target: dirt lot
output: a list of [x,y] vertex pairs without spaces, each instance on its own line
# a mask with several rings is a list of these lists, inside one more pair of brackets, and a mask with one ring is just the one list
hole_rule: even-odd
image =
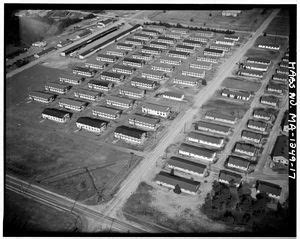
[[70,232],[75,231],[76,227],[80,230],[82,226],[80,219],[76,221],[75,215],[57,210],[54,209],[39,203],[8,190],[5,195],[4,220],[4,236],[30,235],[30,233],[47,232]]
[[221,15],[221,11],[213,11],[201,10],[201,12],[197,11],[188,11],[190,10],[182,11],[171,11],[161,12],[155,16],[150,18],[151,20],[158,21],[166,22],[187,24],[193,26],[202,26],[219,28],[244,31],[249,31],[253,32],[260,26],[264,19],[269,15],[271,11],[266,11],[266,13],[262,15],[261,12],[264,10],[262,9],[255,8],[250,10],[243,10],[241,14],[237,17],[224,17]]
[[260,88],[261,84],[262,83],[247,80],[242,78],[234,77],[236,78],[230,77],[228,78],[227,78],[223,81],[222,86],[227,88],[236,89],[253,92],[255,92]]
[[[212,221],[200,212],[201,203],[202,204],[207,193],[210,189],[210,183],[201,183],[199,194],[195,195],[181,194],[174,197],[172,190],[159,186],[152,182],[147,183],[142,182],[135,193],[131,196],[124,206],[123,211],[136,217],[140,220],[161,225],[172,229],[179,232],[189,232],[187,233],[195,232],[199,233],[220,232],[228,232],[233,230],[223,225]],[[212,181],[214,177],[210,176],[208,181]]]
[[[67,124],[62,125],[48,121],[42,121],[40,117],[42,110],[47,106],[34,102],[26,104],[27,88],[41,89],[44,82],[51,79],[56,80],[61,71],[48,68],[38,65],[19,74],[10,79],[6,84],[6,149],[5,154],[6,158],[6,162],[5,166],[8,171],[27,179],[40,180],[61,173],[66,173],[63,177],[51,184],[45,183],[43,184],[51,187],[59,192],[74,198],[78,197],[82,200],[89,198],[95,193],[95,188],[91,180],[91,177],[99,190],[104,187],[109,196],[118,184],[132,169],[141,158],[136,157],[132,160],[130,154],[103,145],[90,134],[83,135],[74,133],[72,126]],[[68,171],[74,169],[82,170],[88,168],[91,170],[92,177],[87,172],[79,174],[75,177],[68,177]],[[101,170],[96,167],[105,163],[114,163],[106,168]],[[85,191],[86,193],[79,194]]]
[[209,110],[213,110],[221,113],[226,115],[235,116],[239,118],[242,118],[245,113],[249,108],[249,105],[245,104],[235,104],[235,103],[219,99],[215,99],[217,100],[209,100],[204,106],[203,104],[202,110],[209,111]]

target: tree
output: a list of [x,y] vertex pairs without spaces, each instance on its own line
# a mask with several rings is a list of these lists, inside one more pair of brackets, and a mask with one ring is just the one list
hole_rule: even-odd
[[191,17],[190,22],[193,22],[195,20],[192,18]]
[[175,192],[173,193],[180,194],[181,194],[181,189],[179,185],[177,183],[173,191]]
[[172,168],[170,174],[174,176],[174,168]]
[[207,82],[204,78],[202,81],[202,85],[205,86],[207,85]]

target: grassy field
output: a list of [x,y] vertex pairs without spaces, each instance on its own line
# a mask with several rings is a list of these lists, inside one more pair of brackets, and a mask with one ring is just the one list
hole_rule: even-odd
[[235,77],[228,77],[223,81],[222,86],[227,88],[236,89],[252,92],[254,91],[255,92],[260,88],[261,84],[262,83],[250,81],[245,79]]
[[150,20],[158,21],[176,23],[180,23],[189,25],[194,26],[200,26],[220,28],[227,29],[253,32],[257,29],[270,13],[272,11],[268,10],[263,14],[261,14],[264,9],[255,8],[248,10],[243,10],[239,16],[235,17],[224,17],[221,15],[221,11],[216,11],[214,10],[210,11],[206,10],[196,11],[189,10],[183,11],[171,11],[161,12],[153,17],[149,16]]
[[76,228],[80,230],[82,226],[81,221],[76,219],[75,215],[65,212],[60,211],[50,207],[44,205],[10,191],[5,192],[4,220],[4,236],[29,236],[33,233],[37,233],[56,232],[73,232]]
[[289,12],[286,10],[281,10],[279,14],[278,14],[276,18],[274,18],[265,31],[268,34],[281,35],[288,36],[290,32],[289,23],[290,25]]
[[235,116],[239,118],[242,118],[243,116],[249,108],[249,105],[243,104],[235,104],[235,103],[219,99],[213,99],[215,100],[210,100],[203,105],[202,109],[206,111],[212,110],[227,115],[231,116]]
[[259,57],[268,59],[273,60],[277,58],[280,53],[279,51],[274,51],[262,49],[254,48],[252,48],[248,50],[245,55],[247,57]]
[[[129,153],[122,152],[112,147],[101,144],[101,138],[94,136],[90,134],[74,133],[73,123],[77,117],[73,116],[73,118],[69,124],[60,124],[48,121],[41,121],[41,112],[47,106],[34,102],[26,104],[27,88],[41,89],[45,81],[56,80],[61,71],[56,69],[50,69],[40,65],[34,67],[14,76],[6,81],[6,119],[5,166],[7,170],[21,177],[38,181],[58,192],[80,200],[84,200],[92,198],[96,190],[105,190],[105,195],[109,197],[115,191],[119,184],[135,166],[141,158],[136,156],[133,159]],[[51,177],[60,173],[64,175],[50,183],[42,179]],[[79,173],[76,176],[68,175],[68,171],[77,169]],[[107,167],[97,168],[107,163]],[[88,203],[94,203],[93,199]],[[87,167],[90,171],[85,171]]]
[[[174,196],[174,194],[170,189],[142,182],[136,191],[127,201],[123,208],[123,212],[134,216],[139,220],[157,224],[171,229],[178,232],[183,232],[190,233],[195,232],[199,233],[220,232],[227,232],[231,229],[223,225],[210,220],[204,215],[201,213],[199,208],[206,194],[200,187],[200,194],[195,196],[184,194]],[[210,190],[208,186],[206,190]]]

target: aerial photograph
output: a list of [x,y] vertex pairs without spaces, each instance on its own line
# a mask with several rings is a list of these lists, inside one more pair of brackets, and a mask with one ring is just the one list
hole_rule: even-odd
[[248,236],[296,236],[296,231],[296,98],[296,5],[191,5],[69,4],[19,4],[5,3],[4,8],[4,151],[3,236],[61,236],[141,235]]

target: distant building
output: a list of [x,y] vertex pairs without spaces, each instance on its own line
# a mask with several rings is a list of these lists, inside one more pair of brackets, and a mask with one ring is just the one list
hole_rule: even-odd
[[246,140],[254,142],[259,144],[261,141],[263,137],[263,135],[261,134],[246,130],[243,130],[241,136],[243,140]]
[[121,110],[108,107],[102,106],[96,106],[96,107],[92,109],[92,114],[95,116],[101,117],[103,118],[110,119],[114,120],[119,118],[121,114]]
[[159,119],[151,118],[149,117],[136,114],[134,114],[129,116],[128,123],[133,126],[144,129],[145,130],[156,131],[159,126]]
[[84,80],[86,78],[81,77],[77,77],[73,75],[69,75],[66,74],[59,76],[59,81],[62,83],[67,83],[75,85],[77,85],[81,84]]
[[120,139],[128,143],[132,144],[136,144],[140,145],[144,143],[146,141],[147,137],[147,132],[142,130],[125,126],[119,126],[115,129],[114,133],[114,137],[118,139]]
[[167,167],[189,174],[204,177],[207,170],[207,166],[203,164],[194,162],[192,161],[177,157],[173,156],[167,162]]
[[177,44],[179,45],[176,45],[175,50],[177,51],[190,53],[191,54],[195,52],[195,50],[194,46],[190,46],[181,44]]
[[126,65],[134,67],[143,67],[143,66],[145,63],[145,61],[143,60],[131,58],[125,57],[123,60],[123,64]]
[[136,68],[128,66],[117,64],[115,64],[112,68],[111,70],[114,72],[124,74],[129,74],[129,75],[133,74],[136,70]]
[[195,69],[189,69],[185,70],[182,70],[181,74],[184,76],[189,76],[199,78],[204,79],[205,75],[205,70]]
[[160,58],[160,63],[174,65],[180,65],[182,64],[182,60],[177,58],[169,57],[162,57],[164,58]]
[[81,111],[85,109],[88,103],[86,102],[75,100],[66,98],[62,98],[60,99],[59,99],[58,103],[60,107],[75,111]]
[[169,44],[156,41],[151,41],[149,45],[150,47],[162,49],[167,49],[169,48]]
[[224,144],[224,138],[217,137],[208,135],[206,134],[195,132],[189,132],[187,136],[186,135],[186,140],[192,142],[199,144],[207,145],[213,147],[221,148]]
[[148,61],[152,60],[153,59],[153,55],[152,55],[148,53],[136,52],[137,53],[133,53],[131,57],[135,59],[143,60]]
[[229,135],[230,131],[230,127],[217,124],[203,121],[200,121],[196,123],[195,127],[197,130],[211,132],[211,133],[215,133],[223,135]]
[[123,57],[127,55],[128,53],[128,51],[120,49],[115,49],[117,50],[113,49],[115,50],[108,50],[106,51],[106,55],[108,55],[118,57]]
[[195,34],[197,36],[205,37],[209,37],[209,38],[214,36],[214,33],[210,31],[203,31],[197,30]]
[[234,99],[237,99],[245,101],[249,101],[251,96],[251,93],[248,92],[236,91],[231,90],[227,89],[223,89],[221,92],[221,94],[222,96]]
[[237,142],[234,148],[234,152],[237,153],[243,154],[251,157],[255,156],[255,153],[256,155],[258,149],[253,145],[248,143]]
[[152,70],[145,70],[147,69],[143,70],[141,76],[144,78],[154,80],[162,80],[166,79],[167,75],[165,72],[158,71]]
[[97,61],[109,62],[111,63],[115,62],[119,59],[118,56],[108,55],[110,54],[98,54],[96,58]]
[[212,44],[208,47],[211,49],[216,50],[220,50],[225,52],[229,52],[231,49],[231,47],[226,44],[222,44],[218,43],[220,44]]
[[200,186],[200,182],[195,181],[177,176],[169,174],[169,173],[161,171],[155,178],[154,181],[158,184],[172,189],[176,189],[175,188],[177,184],[180,188],[182,192],[194,195],[196,194]]
[[241,14],[242,11],[240,10],[223,10],[221,14],[223,15],[221,16],[226,16],[226,17],[230,16],[232,17],[236,17],[240,14]]
[[108,96],[106,99],[106,104],[112,106],[121,107],[119,108],[127,109],[132,107],[134,103],[134,100],[123,98],[115,96]]
[[235,124],[237,122],[237,118],[233,116],[224,115],[224,114],[217,112],[211,111],[209,111],[205,113],[205,119],[214,120],[214,121],[218,121],[230,124]]
[[93,72],[95,71],[93,71],[88,68],[76,66],[76,67],[73,68],[73,74],[78,75],[80,75],[88,77],[93,77],[95,73]]
[[94,61],[88,60],[90,61],[85,62],[85,67],[92,69],[101,70],[108,66],[108,63],[106,62],[100,62],[96,60]]
[[253,70],[265,72],[268,70],[268,65],[256,63],[245,63],[244,66],[244,68],[251,70]]
[[287,74],[275,73],[272,77],[273,80],[283,82],[285,83],[288,82],[288,76]]
[[218,44],[224,45],[233,46],[235,45],[235,41],[227,38],[226,40],[225,37],[223,37],[221,38],[216,40],[215,43]]
[[60,48],[68,45],[72,43],[73,43],[73,41],[69,39],[64,40],[66,41],[60,41],[57,45],[57,47],[61,47]]
[[161,54],[162,50],[160,48],[147,46],[142,46],[141,51],[143,53],[153,54],[157,55]]
[[72,113],[65,111],[53,108],[45,108],[42,113],[42,118],[50,120],[61,123],[66,123],[66,122],[71,119]]
[[98,22],[98,25],[102,27],[105,27],[114,22],[114,19],[110,19],[112,18],[108,19],[102,20]]
[[49,82],[45,84],[45,90],[48,91],[61,94],[64,94],[71,89],[71,86],[63,84],[61,84],[53,82]]
[[143,89],[152,90],[156,88],[157,86],[157,82],[152,80],[144,79],[146,78],[133,77],[130,83],[132,87],[133,86],[136,87]]
[[130,44],[138,46],[142,45],[146,42],[145,41],[137,39],[131,38],[126,38],[125,41],[126,44]]
[[189,57],[189,53],[187,52],[178,51],[174,50],[169,50],[167,54],[167,56],[176,58],[187,59]]
[[280,67],[276,69],[276,73],[281,74],[289,75],[289,69],[288,68]]
[[265,132],[267,130],[268,126],[269,125],[265,122],[256,120],[249,120],[247,124],[247,127],[251,129],[257,130],[263,132]]
[[225,53],[224,52],[223,50],[214,49],[210,48],[205,48],[203,52],[204,56],[208,56],[219,57],[223,57]]
[[119,49],[125,50],[128,51],[133,51],[135,49],[135,45],[131,44],[128,44],[119,42],[119,43],[116,44],[116,48]]
[[284,164],[282,165],[288,166],[289,162],[289,139],[288,137],[284,135],[279,135],[281,136],[278,136],[275,144],[272,151],[271,156],[273,161],[277,163]]
[[239,41],[240,37],[236,35],[228,35],[230,34],[224,36],[225,41],[226,40],[228,40],[237,41],[235,42]]
[[[191,47],[200,48],[201,47],[205,44],[206,44],[206,43],[208,39],[204,38],[193,37],[194,40],[190,39],[192,38],[188,39],[184,39],[181,44],[184,46]],[[192,53],[195,51],[193,50],[192,52],[192,48],[190,48],[190,51],[188,52]],[[180,50],[179,48],[178,50]]]
[[258,180],[256,186],[256,190],[257,194],[261,193],[265,193],[271,198],[272,198],[279,200],[280,198],[282,188],[278,185],[263,181]]
[[157,36],[161,33],[159,31],[147,29],[144,29],[140,32],[143,34],[149,35],[152,36]]
[[176,39],[169,37],[159,36],[157,39],[158,43],[159,42],[170,44],[175,44],[176,40]]
[[197,56],[196,60],[199,61],[203,62],[207,62],[217,64],[219,61],[219,59],[215,57],[201,56]]
[[179,146],[178,152],[181,156],[182,155],[193,158],[197,159],[204,160],[211,162],[214,161],[216,155],[216,151],[210,150],[206,148],[199,147],[183,143]]
[[272,115],[264,110],[265,109],[257,109],[255,110],[254,110],[253,114],[254,118],[259,119],[267,120],[267,121],[271,119]]
[[173,81],[174,84],[178,84],[183,86],[192,87],[198,87],[199,83],[200,82],[196,79],[191,77],[176,77],[178,78],[174,78]]
[[263,78],[264,74],[264,72],[255,70],[245,69],[239,69],[238,75],[246,76],[248,77]]
[[198,62],[193,62],[189,64],[189,67],[192,68],[207,70],[211,70],[212,68],[212,63],[208,62],[200,61],[196,61]]
[[105,71],[100,74],[100,79],[103,80],[119,83],[125,79],[126,78],[125,75],[124,75],[120,73],[112,72]]
[[241,183],[242,177],[240,174],[235,173],[225,170],[220,170],[219,175],[218,181],[221,183],[223,183],[229,185],[231,184],[237,187],[239,187]]
[[169,114],[170,116],[170,112],[171,108],[168,106],[164,106],[150,103],[146,103],[142,105],[142,112],[146,114],[157,116],[164,118],[168,118]]
[[230,155],[227,160],[226,162],[226,166],[231,169],[234,170],[236,169],[244,171],[248,171],[250,165],[250,161],[247,160],[243,158],[235,156]]
[[37,91],[33,91],[29,93],[29,99],[31,100],[40,102],[45,103],[50,103],[54,101],[55,99],[55,95],[53,94],[46,93]]
[[148,41],[153,38],[152,37],[152,36],[140,33],[135,33],[133,36],[134,39],[138,39],[144,41]]
[[183,101],[185,97],[185,95],[181,93],[171,92],[172,91],[168,91],[164,92],[161,94],[162,98],[173,100],[178,101]]
[[39,47],[44,47],[48,44],[47,43],[46,41],[40,41],[32,43],[32,46]]
[[266,88],[266,89],[268,92],[282,94],[283,92],[282,86],[277,84],[268,84]]
[[78,89],[74,91],[74,96],[81,99],[93,101],[98,101],[101,97],[101,93],[99,92],[83,89]]
[[89,117],[79,117],[76,122],[76,124],[77,128],[86,130],[91,132],[98,133],[102,133],[106,128],[108,123],[109,122],[98,119]]
[[132,87],[125,86],[121,86],[118,91],[119,96],[120,95],[123,95],[128,97],[131,98],[135,98],[135,99],[139,98],[143,98],[145,94],[145,90],[141,89],[139,89]]
[[90,80],[88,83],[88,88],[96,90],[108,92],[110,90],[114,87],[114,84],[112,82],[105,80]]
[[279,98],[276,97],[271,95],[267,95],[269,96],[263,96],[260,98],[260,102],[263,104],[272,106],[277,107],[278,107],[279,102]]
[[268,59],[257,57],[248,57],[246,61],[247,63],[251,63],[265,65],[270,65],[271,63],[272,62]]

